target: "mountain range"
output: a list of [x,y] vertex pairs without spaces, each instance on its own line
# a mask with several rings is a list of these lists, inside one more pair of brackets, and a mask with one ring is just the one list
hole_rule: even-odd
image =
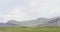
[[38,18],[34,20],[24,21],[22,21],[10,20],[6,23],[0,23],[0,27],[50,27],[51,26],[56,27],[60,27],[60,17],[55,17],[53,18],[49,18],[51,19],[45,18]]

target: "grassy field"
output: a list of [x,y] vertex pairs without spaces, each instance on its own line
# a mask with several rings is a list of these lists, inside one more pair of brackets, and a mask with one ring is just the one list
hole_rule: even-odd
[[7,27],[4,28],[0,27],[0,32],[60,32],[60,28],[18,28],[20,27],[16,28],[18,27],[14,28],[13,27],[7,28],[9,27],[5,28]]

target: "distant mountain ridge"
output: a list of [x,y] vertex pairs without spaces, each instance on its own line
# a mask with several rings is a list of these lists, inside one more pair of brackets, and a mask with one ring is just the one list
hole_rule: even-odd
[[58,26],[60,27],[60,17],[55,17],[53,18],[48,19],[46,18],[39,18],[34,20],[24,21],[19,22],[19,21],[14,20],[10,20],[6,23],[0,23],[0,27],[40,27],[51,26],[55,26],[53,27]]

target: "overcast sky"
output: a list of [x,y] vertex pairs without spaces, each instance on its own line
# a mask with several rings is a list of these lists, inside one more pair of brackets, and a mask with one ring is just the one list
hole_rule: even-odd
[[49,18],[57,16],[60,16],[60,0],[0,0],[0,22],[7,22],[9,20],[16,20],[21,21],[28,20],[35,19],[39,17],[44,17]]

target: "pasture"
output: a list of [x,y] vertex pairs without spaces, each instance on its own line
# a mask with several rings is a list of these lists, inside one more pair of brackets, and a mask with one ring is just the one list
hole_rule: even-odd
[[26,28],[14,27],[7,27],[3,28],[5,27],[0,27],[0,32],[60,32],[60,28]]

